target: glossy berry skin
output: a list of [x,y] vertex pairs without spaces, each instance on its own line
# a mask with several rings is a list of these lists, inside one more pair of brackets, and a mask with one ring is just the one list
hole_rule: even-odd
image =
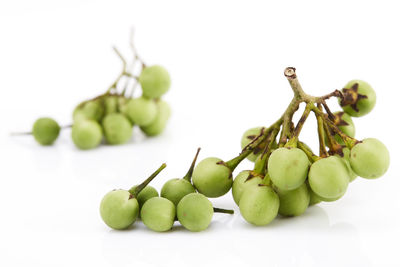
[[126,114],[133,124],[140,126],[147,126],[151,124],[155,119],[157,115],[158,110],[157,105],[154,100],[149,99],[142,97],[138,97],[140,98],[135,98],[130,100],[127,105],[127,107]]
[[148,98],[159,98],[169,90],[171,82],[170,77],[168,71],[163,67],[158,65],[154,65],[149,67],[145,67],[139,77],[139,81],[141,85],[144,96]]
[[153,197],[146,202],[141,209],[140,214],[142,222],[150,229],[154,231],[160,232],[164,232],[170,230],[173,226],[176,213],[175,205],[169,200],[165,198],[159,197]]
[[90,149],[97,147],[101,143],[103,135],[102,133],[102,129],[98,122],[91,120],[83,120],[75,123],[72,127],[71,136],[74,143],[78,148],[83,150]]
[[126,143],[131,138],[132,134],[132,126],[129,120],[123,115],[119,113],[112,113],[105,116],[102,123],[104,131],[105,136],[108,143],[114,145]]
[[105,195],[102,200],[100,206],[100,214],[103,220],[110,228],[118,230],[126,229],[134,223],[138,216],[139,212],[139,205],[137,201],[128,191],[124,190],[114,190]]
[[[255,138],[260,134],[261,130],[263,127],[259,126],[261,127],[256,127],[248,129],[242,136],[241,141],[241,147],[242,149],[246,146]],[[266,144],[262,143],[247,157],[247,159],[253,162],[254,162],[264,149],[265,145]]]
[[53,144],[56,139],[58,138],[60,130],[60,126],[58,124],[54,119],[50,118],[40,118],[35,121],[35,122],[32,129],[32,134],[34,138],[39,144],[44,145],[49,145]]
[[184,179],[175,178],[168,181],[164,184],[161,190],[161,196],[173,202],[174,204],[175,205],[179,205],[178,204],[183,197],[191,193],[195,193],[196,192],[194,186],[188,181]]
[[287,148],[283,147],[275,150],[271,155],[268,162],[268,172],[273,183],[277,187],[284,190],[292,190],[297,188],[303,184],[307,177],[309,166],[309,161],[307,155],[301,150],[297,148]]
[[158,101],[157,104],[157,114],[155,119],[154,119],[150,125],[140,127],[141,130],[148,136],[156,136],[162,133],[164,130],[166,126],[168,120],[170,116],[171,112],[170,108],[167,102],[163,101]]
[[260,185],[251,187],[244,191],[240,200],[239,206],[241,214],[246,221],[254,225],[259,226],[263,226],[269,224],[277,216],[279,208],[279,197],[270,186],[264,185]]
[[329,157],[318,160],[312,164],[310,170],[308,180],[309,178],[309,184],[312,190],[319,196],[326,199],[334,199],[339,198],[345,194],[350,179],[347,168],[343,163],[341,159],[335,156],[329,156]]
[[203,159],[195,168],[193,173],[192,180],[196,189],[207,197],[213,198],[222,196],[228,192],[232,186],[233,182],[232,175],[232,171],[226,166],[225,162],[218,158],[212,157],[208,157],[210,158]]
[[376,101],[376,96],[375,92],[371,86],[367,82],[360,80],[353,80],[348,82],[342,90],[343,96],[344,94],[344,99],[339,99],[339,103],[343,109],[346,113],[353,117],[359,117],[363,116],[367,114],[374,108]]
[[264,181],[264,177],[249,170],[247,170],[240,172],[235,178],[232,187],[232,195],[234,200],[237,205],[239,205],[241,197],[243,193],[247,188],[251,187],[258,186],[258,184],[262,184]]
[[177,216],[180,223],[187,229],[193,232],[203,231],[203,230],[207,229],[212,219],[214,213],[212,204],[204,195],[197,193],[192,193],[187,195],[181,199],[177,206]]
[[279,196],[279,200],[280,204],[278,214],[285,216],[296,216],[300,215],[304,213],[308,207],[310,202],[310,194],[306,184],[304,183],[299,187],[293,190],[282,190],[278,188],[275,190]]
[[[142,207],[146,201],[154,197],[158,197],[159,195],[156,189],[153,187],[149,185],[147,185],[147,186],[143,188],[141,192],[137,195],[136,199],[138,200],[139,206],[140,207]],[[133,186],[129,191],[130,191],[132,195],[134,191],[137,186]]]
[[377,139],[373,138],[368,138],[357,144],[351,149],[350,160],[351,167],[355,173],[364,178],[370,179],[374,179],[380,177],[385,174],[389,167],[390,163],[390,157],[389,152],[385,145]]

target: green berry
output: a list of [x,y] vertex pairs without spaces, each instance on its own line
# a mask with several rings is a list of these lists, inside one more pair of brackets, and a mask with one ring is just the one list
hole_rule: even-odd
[[254,225],[259,226],[267,225],[277,216],[279,208],[279,197],[270,186],[264,185],[259,185],[257,186],[249,187],[243,193],[240,200],[239,206],[241,214],[246,221]]
[[101,217],[106,224],[111,228],[118,230],[126,229],[127,228],[134,223],[138,216],[139,210],[139,206],[138,202],[128,191],[124,190],[114,190],[105,195],[101,202],[100,207],[100,211]]
[[316,194],[309,188],[310,199],[309,206],[311,206],[317,204],[321,202],[321,198]]
[[34,137],[34,138],[39,144],[44,145],[51,145],[58,137],[60,131],[60,127],[56,121],[54,119],[50,118],[40,118],[35,121],[35,122],[33,126],[32,133]]
[[349,173],[345,165],[341,159],[335,156],[329,156],[329,157],[318,160],[312,164],[310,169],[309,176],[309,183],[312,190],[319,196],[326,199],[331,199],[340,198],[346,192],[349,181]]
[[170,230],[174,223],[176,212],[175,205],[169,200],[165,198],[161,197],[153,197],[146,202],[141,209],[140,214],[142,220],[145,225],[150,229],[154,231],[160,232],[164,232]]
[[191,193],[192,193],[196,192],[194,186],[188,181],[184,179],[175,178],[168,181],[164,184],[161,190],[161,196],[171,201],[176,205],[178,205],[178,204],[183,197]]
[[279,202],[280,202],[278,214],[285,216],[297,216],[303,214],[306,210],[309,205],[310,201],[310,194],[306,184],[304,183],[299,187],[293,190],[284,190],[277,188],[276,191],[279,197]]
[[390,157],[389,152],[385,145],[377,139],[373,138],[367,138],[362,141],[354,146],[351,150],[350,161],[351,167],[355,173],[364,178],[372,179],[380,177],[388,170],[390,162]]
[[187,229],[191,231],[196,232],[201,231],[207,229],[212,219],[214,213],[212,204],[204,195],[197,193],[191,193],[182,198],[177,207],[177,216],[180,223]]
[[127,115],[130,120],[136,125],[141,126],[147,126],[151,124],[155,119],[157,115],[157,105],[154,100],[152,100],[142,97],[138,98],[135,98],[130,100],[127,105]]
[[[255,127],[247,130],[242,136],[241,143],[241,147],[242,149],[248,145],[251,142],[260,134],[261,130],[264,127]],[[253,162],[255,162],[256,159],[261,153],[264,149],[265,145],[265,143],[262,143],[258,146],[257,146],[247,158],[249,160]]]
[[103,135],[102,133],[102,129],[98,122],[91,120],[80,120],[82,121],[77,121],[73,124],[71,134],[72,139],[74,143],[78,148],[86,150],[87,149],[91,149],[97,147],[101,143]]
[[[159,195],[156,189],[153,187],[149,185],[148,185],[142,189],[142,191],[138,194],[136,198],[137,198],[139,205],[139,207],[142,207],[146,201],[154,197],[158,197]],[[129,190],[132,194],[138,185],[134,186]]]
[[123,115],[127,116],[127,108],[129,101],[130,100],[122,96],[120,96],[117,101],[118,103],[118,109],[119,113],[123,114]]
[[232,195],[236,204],[239,205],[241,197],[243,193],[247,188],[251,187],[256,186],[263,183],[264,182],[264,178],[262,175],[254,173],[253,171],[246,170],[241,172],[235,177],[235,178],[233,182],[232,189]]
[[171,82],[170,77],[168,71],[163,67],[158,65],[154,65],[149,67],[145,67],[139,77],[139,81],[141,85],[144,96],[148,98],[158,98],[167,92],[170,87]]
[[268,162],[268,172],[272,181],[274,185],[281,189],[286,190],[292,190],[299,187],[303,184],[307,177],[309,166],[309,161],[307,155],[301,150],[297,148],[287,148],[283,147],[275,150],[271,155]]
[[76,123],[76,121],[85,120],[94,120],[100,122],[103,117],[104,113],[104,108],[103,104],[100,99],[96,100],[92,100],[84,103],[83,105],[81,104],[76,108],[75,109],[73,113],[73,118]]
[[376,101],[376,96],[375,92],[371,86],[367,82],[360,80],[352,80],[345,85],[344,89],[342,89],[343,99],[339,99],[339,103],[345,112],[351,116],[355,117],[359,117],[367,114],[374,108]]
[[165,128],[171,112],[168,103],[164,101],[158,101],[157,104],[157,113],[156,117],[150,125],[140,127],[143,132],[148,136],[155,136],[161,134]]
[[192,180],[196,189],[201,193],[208,197],[219,197],[225,194],[229,191],[232,186],[232,171],[227,167],[225,162],[218,158],[213,157],[209,157],[201,161],[195,168],[193,173]]
[[132,134],[132,126],[130,122],[124,115],[117,113],[114,113],[106,115],[102,122],[105,136],[108,143],[113,145],[126,143],[131,138]]

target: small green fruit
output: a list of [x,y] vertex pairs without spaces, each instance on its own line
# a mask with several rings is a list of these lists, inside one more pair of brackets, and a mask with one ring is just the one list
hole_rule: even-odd
[[352,80],[345,85],[344,89],[342,89],[343,99],[339,99],[339,103],[345,112],[351,116],[356,117],[364,116],[370,112],[374,108],[376,101],[376,96],[375,92],[371,86],[367,82],[360,80]]
[[175,178],[168,181],[164,184],[161,190],[161,196],[172,201],[175,205],[179,205],[178,204],[183,197],[191,193],[192,193],[196,192],[194,186],[188,181],[184,179]]
[[82,120],[80,121],[76,121],[72,127],[71,136],[74,143],[78,148],[83,149],[91,149],[97,147],[101,143],[102,139],[102,129],[100,125],[96,121],[92,120]]
[[124,115],[117,113],[107,114],[102,123],[106,139],[108,143],[113,145],[126,143],[131,138],[132,134],[132,126],[130,122]]
[[304,183],[299,187],[293,190],[284,190],[277,188],[276,191],[279,197],[280,204],[278,214],[285,216],[296,216],[300,215],[304,213],[308,207],[310,203],[310,194],[306,184]]
[[[158,197],[159,195],[156,189],[153,187],[149,185],[147,185],[147,186],[143,188],[141,192],[138,194],[136,198],[137,198],[139,205],[139,207],[142,207],[146,201],[154,197]],[[132,193],[133,193],[137,186],[138,185],[134,186],[128,191]]]
[[164,101],[158,101],[157,104],[157,114],[155,119],[154,119],[150,125],[140,127],[141,130],[148,136],[155,136],[161,134],[165,128],[171,112],[168,103]]
[[154,100],[152,100],[142,97],[138,98],[135,98],[130,100],[127,105],[127,110],[126,110],[128,118],[133,122],[133,124],[140,126],[147,126],[151,124],[156,118],[158,110],[157,105]]
[[236,204],[239,205],[241,197],[243,193],[246,189],[250,187],[257,186],[263,183],[264,182],[264,178],[262,175],[254,173],[253,171],[246,170],[239,173],[234,180],[232,187],[232,195]]
[[176,213],[175,205],[169,200],[165,198],[159,197],[153,197],[146,202],[141,209],[140,215],[143,222],[148,228],[154,231],[160,232],[164,232],[170,230],[173,226]]
[[148,98],[158,98],[167,92],[170,87],[171,82],[170,77],[168,71],[163,67],[158,65],[154,65],[149,67],[145,67],[139,77],[139,81],[141,85],[144,96]]
[[44,145],[49,145],[53,144],[56,139],[58,138],[60,130],[60,126],[58,124],[54,119],[50,118],[40,118],[35,121],[35,122],[32,129],[32,133],[34,137],[34,138],[39,144]]
[[191,193],[182,198],[177,207],[177,216],[180,223],[187,229],[194,232],[202,231],[208,228],[213,216],[214,212],[212,204],[204,195],[197,193]]

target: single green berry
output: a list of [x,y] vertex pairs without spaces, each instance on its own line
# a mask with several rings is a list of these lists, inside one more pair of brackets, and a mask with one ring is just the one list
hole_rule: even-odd
[[187,229],[191,231],[196,232],[201,231],[207,229],[212,219],[214,212],[212,204],[204,195],[197,193],[191,193],[182,198],[177,207],[177,216],[180,223]]
[[141,85],[144,96],[148,98],[159,98],[169,90],[171,82],[170,77],[168,71],[163,67],[158,65],[154,65],[149,67],[145,67],[139,77],[139,81]]
[[161,197],[153,197],[146,202],[141,209],[140,214],[142,220],[145,225],[150,229],[154,231],[160,232],[164,232],[170,230],[174,223],[176,212],[175,205],[169,200],[165,198]]
[[44,145],[51,145],[58,138],[60,130],[60,126],[59,125],[54,119],[50,118],[40,118],[35,121],[35,122],[32,129],[32,133],[34,137],[34,138],[39,144]]
[[132,134],[132,126],[130,122],[124,115],[117,113],[113,113],[105,116],[102,123],[106,139],[108,143],[113,145],[126,143],[131,138]]
[[126,229],[133,224],[138,216],[139,210],[139,206],[138,202],[128,191],[124,190],[113,190],[104,196],[101,202],[100,207],[100,211],[101,217],[106,224],[111,228],[118,230]]
[[161,190],[161,196],[172,201],[175,205],[179,205],[178,204],[183,197],[191,193],[192,193],[196,192],[194,186],[188,181],[184,179],[179,178],[175,178],[168,181],[164,184]]
[[276,191],[279,197],[280,204],[278,214],[285,216],[296,216],[300,215],[304,213],[308,207],[310,203],[310,194],[306,184],[304,183],[299,187],[293,190],[283,190],[276,187]]
[[353,80],[348,82],[342,90],[343,98],[339,99],[339,103],[345,112],[351,116],[356,117],[364,116],[370,112],[374,108],[376,101],[376,96],[375,92],[371,86],[367,82],[360,80]]
[[310,199],[309,206],[315,205],[321,202],[322,201],[320,197],[311,190],[311,187],[310,189],[308,185],[308,187],[310,196]]
[[301,150],[297,148],[289,148],[283,147],[275,150],[271,155],[268,162],[268,172],[272,181],[274,185],[281,189],[286,190],[292,190],[299,187],[303,184],[307,177],[309,166],[309,160],[306,154]]
[[[136,198],[137,198],[139,205],[139,207],[142,207],[146,201],[147,201],[152,198],[160,196],[155,188],[149,185],[147,185],[147,186],[143,188],[141,192],[138,194]],[[138,185],[134,186],[128,191],[131,192],[133,195],[133,193],[137,187],[137,186]]]
[[99,122],[102,120],[104,113],[104,106],[101,99],[96,99],[98,100],[93,100],[85,102],[82,104],[78,105],[75,109],[73,113],[73,118],[75,123],[76,122],[82,120],[94,120]]
[[102,133],[102,129],[100,125],[97,121],[91,120],[80,120],[82,121],[77,121],[73,124],[71,134],[72,139],[74,143],[78,148],[86,150],[87,149],[91,149],[97,147],[101,143],[103,135]]
[[[260,134],[263,127],[253,127],[255,128],[251,128],[244,132],[241,139],[241,147],[242,149],[248,145],[251,142]],[[264,149],[266,145],[265,142],[263,142],[257,146],[247,158],[249,160],[253,162],[255,162],[256,159],[261,153]]]
[[210,157],[203,160],[196,166],[194,170],[192,179],[195,187],[199,192],[203,194],[207,197],[213,197],[211,198],[219,197],[225,194],[229,191],[233,184],[232,173],[231,169],[227,167],[225,162],[218,158]]
[[170,108],[167,102],[163,101],[158,101],[157,104],[157,113],[156,117],[150,125],[140,127],[141,130],[148,136],[155,136],[161,134],[165,128],[168,120],[170,116],[171,112]]
[[241,172],[235,177],[235,178],[233,182],[232,189],[232,195],[236,204],[239,205],[241,197],[243,193],[246,189],[250,187],[257,186],[260,184],[263,184],[264,180],[264,176],[258,174],[253,171],[246,170]]
[[264,185],[257,185],[259,186],[248,187],[243,193],[240,200],[239,206],[241,214],[246,221],[254,225],[259,226],[263,226],[269,224],[277,216],[279,208],[279,197],[270,186]]
[[351,167],[355,173],[364,178],[373,179],[380,177],[385,174],[389,167],[390,163],[390,156],[388,150],[384,144],[378,140],[374,138],[367,138],[362,141],[354,146],[351,150],[350,161]]
[[319,196],[326,199],[333,199],[338,198],[344,195],[347,189],[348,184],[350,179],[349,177],[349,173],[345,165],[341,159],[335,156],[329,156],[329,157],[318,160],[312,164],[310,169],[309,176],[309,184],[312,190]]
[[156,102],[153,100],[142,97],[138,97],[140,98],[135,98],[130,100],[127,105],[127,110],[126,110],[128,118],[133,122],[133,124],[140,126],[147,126],[149,125],[156,119],[158,110]]

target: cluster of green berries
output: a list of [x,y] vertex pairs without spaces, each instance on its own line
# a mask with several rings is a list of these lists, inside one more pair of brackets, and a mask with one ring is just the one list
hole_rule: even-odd
[[[228,161],[215,157],[206,158],[195,165],[197,154],[187,175],[182,179],[172,179],[163,186],[160,198],[155,188],[148,188],[146,194],[135,208],[139,210],[142,221],[149,228],[156,231],[165,231],[170,230],[176,218],[186,228],[192,231],[201,231],[208,227],[215,209],[207,198],[221,197],[231,190],[234,201],[238,206],[242,217],[249,223],[259,226],[267,225],[278,216],[297,216],[303,214],[308,207],[323,201],[327,202],[336,201],[344,195],[350,182],[358,176],[368,179],[380,178],[389,168],[390,157],[387,148],[378,139],[370,138],[359,141],[354,138],[355,128],[351,117],[363,116],[371,111],[375,104],[375,93],[369,85],[362,81],[352,81],[343,89],[322,97],[313,97],[304,93],[299,85],[293,68],[287,68],[289,75],[285,73],[295,93],[294,98],[282,117],[269,127],[256,127],[245,132],[241,140],[242,150],[238,156]],[[130,224],[111,224],[109,218],[117,218],[118,223],[122,219],[123,209],[117,207],[136,197],[135,191],[123,193],[124,201],[110,200],[110,195],[121,194],[113,191],[104,197],[101,206],[102,219],[112,228],[119,229],[128,227],[134,220],[129,220]],[[318,156],[303,142],[298,139],[302,127],[311,111],[317,116],[320,151]],[[332,113],[324,100],[334,96],[338,98],[343,111]],[[253,170],[243,170],[234,177],[233,173],[236,168],[246,158],[255,162]],[[291,121],[301,102],[306,102],[306,107],[296,127]],[[139,211],[132,212],[126,218],[137,218]]]
[[198,150],[190,168],[186,175],[182,178],[176,178],[168,180],[162,187],[160,195],[156,189],[147,184],[167,165],[164,164],[149,178],[145,180],[141,185],[134,186],[129,190],[114,190],[106,194],[103,198],[100,205],[100,215],[104,222],[112,229],[120,230],[129,228],[139,217],[145,226],[153,231],[162,232],[169,231],[177,220],[185,228],[191,231],[196,232],[207,229],[211,222],[214,212],[228,213],[232,214],[233,210],[227,210],[215,208],[207,197],[202,194],[197,192],[191,181],[193,170],[199,151]]
[[170,115],[170,108],[167,102],[161,100],[161,96],[167,92],[170,86],[170,78],[166,69],[157,65],[144,68],[138,79],[142,89],[142,96],[133,98],[116,93],[107,93],[96,98],[82,103],[77,106],[73,113],[73,124],[71,134],[74,144],[81,149],[91,149],[96,147],[102,142],[103,136],[107,144],[115,145],[127,143],[131,138],[133,126],[138,126],[146,136],[156,136],[163,132]]
[[[145,135],[150,136],[156,136],[162,133],[166,126],[171,113],[170,106],[160,98],[169,90],[171,82],[169,73],[165,68],[159,65],[147,66],[142,62],[139,74],[135,76],[127,69],[125,60],[123,58],[124,65],[124,69],[117,79],[106,92],[92,99],[80,103],[73,111],[73,122],[71,132],[72,139],[77,148],[85,150],[94,148],[98,146],[104,141],[108,144],[113,145],[123,144],[127,142],[131,139],[133,131],[133,126],[138,126]],[[42,145],[52,145],[58,137],[62,127],[52,118],[44,117],[35,121],[32,131],[24,134],[32,134],[37,142]],[[138,97],[133,97],[133,88],[128,96],[127,89],[128,82],[122,92],[118,92],[117,88],[122,78],[135,80],[135,85],[140,84],[142,94]],[[116,49],[117,54],[121,56],[119,52]]]

